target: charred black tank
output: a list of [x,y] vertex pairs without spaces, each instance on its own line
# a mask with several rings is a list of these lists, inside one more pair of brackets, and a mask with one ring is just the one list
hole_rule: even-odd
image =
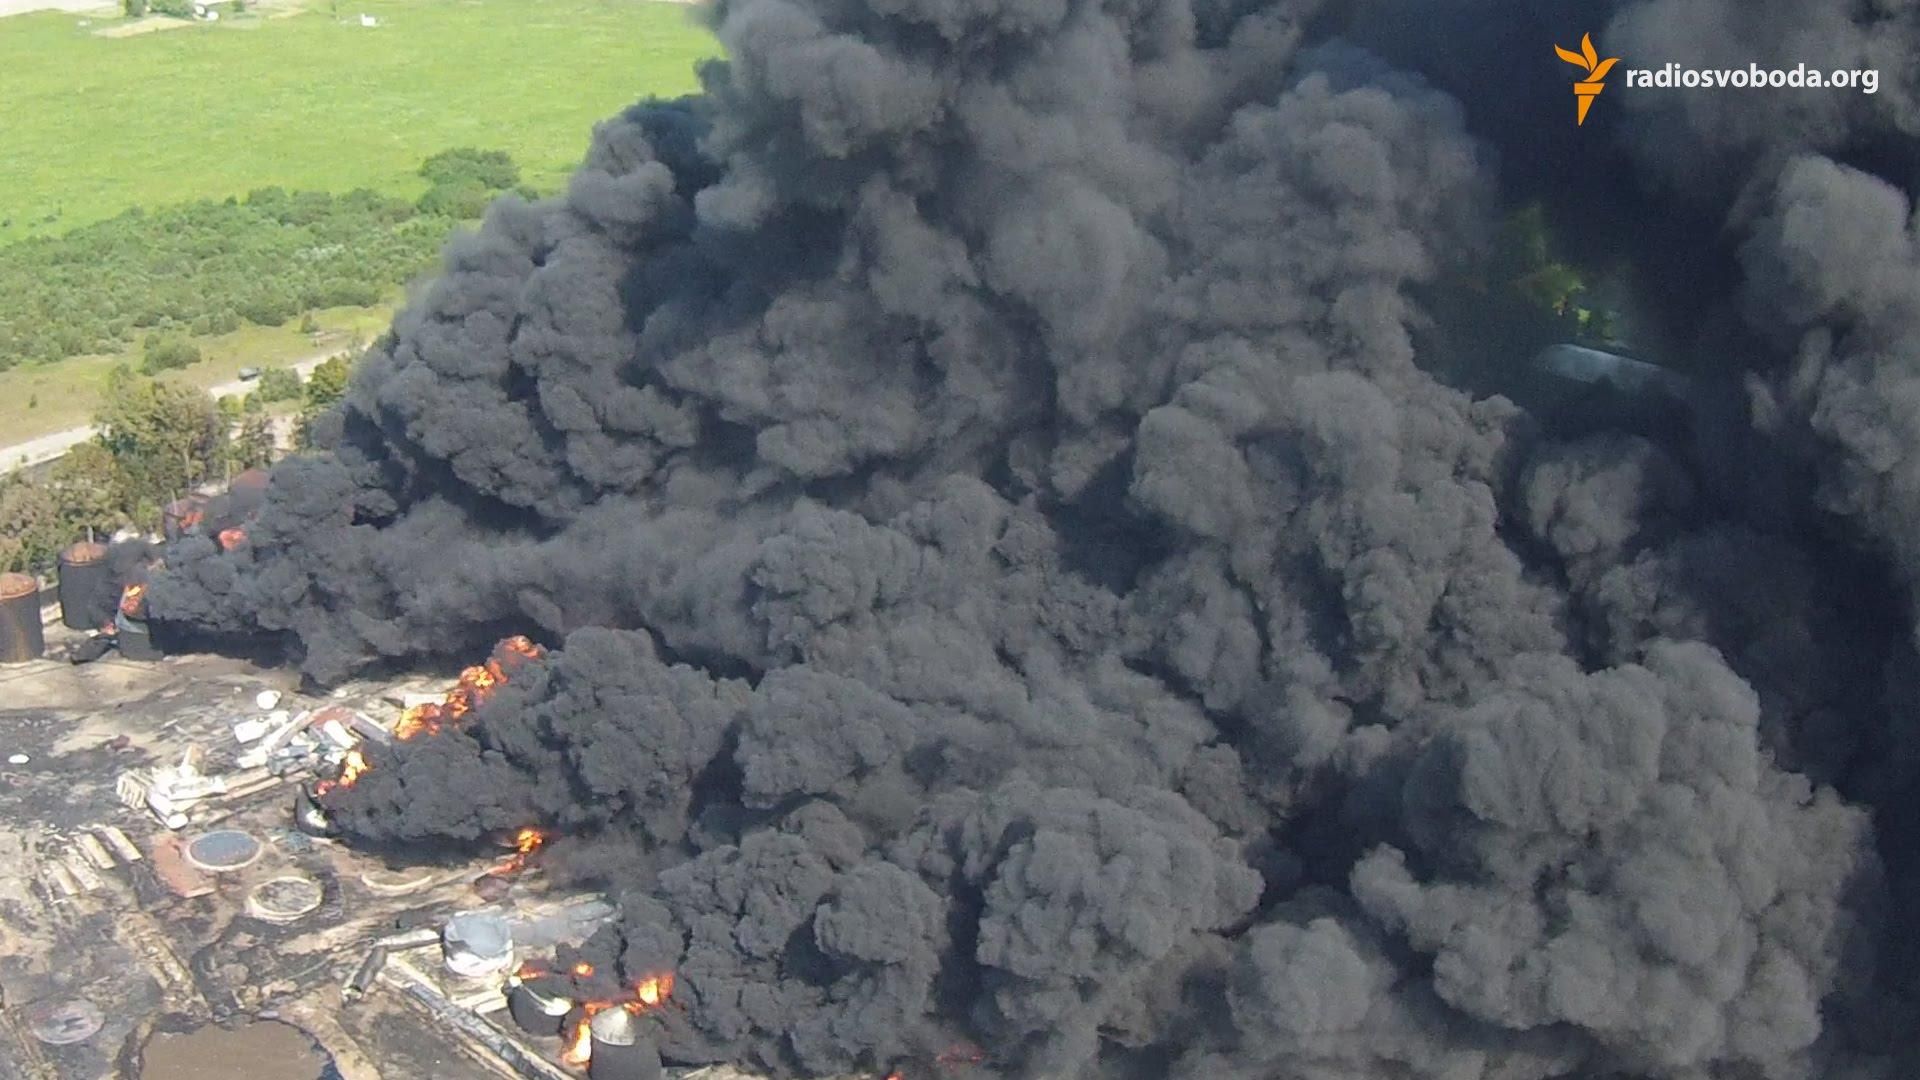
[[17,573],[0,574],[0,663],[18,663],[40,658],[44,655],[45,647],[41,616],[41,590],[38,580],[29,575]]
[[63,551],[59,557],[57,591],[64,625],[75,630],[98,630],[111,619],[115,599],[111,572],[107,559],[108,550],[106,545],[91,541],[80,541]]

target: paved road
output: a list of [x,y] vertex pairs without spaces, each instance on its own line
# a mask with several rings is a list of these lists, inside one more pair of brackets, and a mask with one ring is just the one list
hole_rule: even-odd
[[[31,468],[58,459],[76,446],[94,437],[99,431],[98,427],[88,426],[60,432],[17,443],[0,450],[0,474]],[[329,359],[350,353],[351,349],[335,349],[308,357],[291,365],[304,381],[318,365]],[[247,393],[256,382],[235,380],[209,388],[209,394],[217,397]]]

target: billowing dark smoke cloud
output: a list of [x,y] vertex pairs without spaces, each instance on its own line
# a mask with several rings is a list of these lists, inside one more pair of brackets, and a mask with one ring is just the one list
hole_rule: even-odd
[[[1446,4],[1424,25],[1394,2],[1324,10],[1311,3],[740,0],[714,12],[728,54],[697,99],[641,105],[604,125],[563,197],[497,205],[379,344],[313,454],[283,463],[241,549],[181,543],[152,594],[155,615],[183,632],[277,635],[321,683],[373,667],[478,655],[507,632],[552,644],[464,724],[384,754],[332,807],[350,833],[375,840],[475,844],[530,823],[560,831],[550,865],[622,895],[621,925],[587,949],[627,978],[672,969],[680,1008],[654,1021],[669,1060],[748,1062],[789,1076],[864,1069],[1016,1076],[1739,1080],[1912,1076],[1915,741],[1920,702],[1913,594],[1920,566],[1920,227],[1914,215],[1912,13],[1890,7],[1655,0],[1600,11]],[[1503,200],[1604,175],[1636,256],[1686,236],[1714,272],[1666,278],[1693,370],[1693,424],[1580,422],[1437,379],[1426,298],[1473,271]],[[1551,44],[1590,31],[1632,63],[1880,65],[1878,97],[1612,94],[1577,136]],[[1522,366],[1499,333],[1438,327],[1484,373]]]

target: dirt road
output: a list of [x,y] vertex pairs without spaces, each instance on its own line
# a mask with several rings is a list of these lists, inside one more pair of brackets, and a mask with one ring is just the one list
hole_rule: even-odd
[[[88,426],[68,430],[28,440],[0,449],[0,474],[31,468],[57,459],[78,445],[94,437],[99,431],[98,427]],[[315,355],[290,366],[304,380],[322,363],[336,356],[346,355],[352,350],[341,349]],[[255,382],[235,380],[208,388],[214,398],[247,393]]]

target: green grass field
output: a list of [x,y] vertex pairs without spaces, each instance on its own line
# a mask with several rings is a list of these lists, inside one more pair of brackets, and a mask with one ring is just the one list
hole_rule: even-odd
[[[160,377],[209,388],[234,381],[242,367],[288,366],[349,345],[355,336],[368,343],[378,338],[392,321],[394,304],[376,307],[324,309],[312,315],[322,332],[316,336],[299,332],[297,319],[281,327],[246,326],[231,333],[195,339],[205,358],[188,368],[165,373]],[[0,372],[0,446],[89,424],[105,387],[108,374],[118,363],[140,368],[139,349],[120,354],[75,357],[48,364],[23,366]]]
[[[718,51],[689,5],[641,0],[349,0],[336,6],[319,0],[298,14],[193,25],[123,37],[101,37],[102,21],[53,12],[0,19],[0,115],[5,115],[0,189],[0,243],[67,229],[141,206],[239,194],[264,186],[339,192],[363,186],[410,197],[425,189],[415,173],[422,159],[454,145],[506,150],[521,164],[525,181],[545,191],[557,188],[585,150],[592,125],[644,96],[675,96],[695,89],[694,64]],[[379,20],[373,29],[359,25],[362,12]]]

